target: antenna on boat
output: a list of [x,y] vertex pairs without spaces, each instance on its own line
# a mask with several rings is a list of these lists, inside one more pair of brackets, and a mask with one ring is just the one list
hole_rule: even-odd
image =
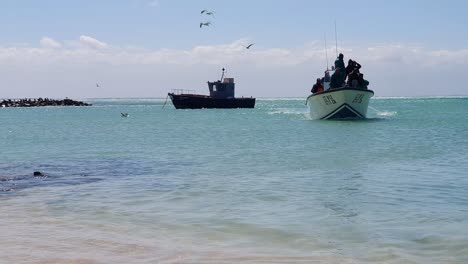
[[338,43],[337,38],[337,32],[336,19],[335,22],[335,35],[336,49],[336,55],[338,58],[338,47],[337,49],[338,44],[336,43]]
[[326,57],[327,71],[329,68],[328,53],[327,50],[327,42],[326,33],[324,34],[325,36],[325,49]]
[[223,81],[224,76],[225,72],[225,68],[222,68],[222,75],[220,80]]

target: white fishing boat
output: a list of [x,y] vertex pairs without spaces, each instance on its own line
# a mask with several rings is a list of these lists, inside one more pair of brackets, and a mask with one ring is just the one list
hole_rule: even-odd
[[306,103],[310,109],[310,115],[312,119],[361,119],[366,118],[368,106],[370,98],[374,95],[373,91],[366,88],[352,87],[345,86],[338,88],[330,89],[330,79],[326,77],[331,75],[335,72],[331,70],[327,70],[323,83],[324,90],[320,92],[308,96]]

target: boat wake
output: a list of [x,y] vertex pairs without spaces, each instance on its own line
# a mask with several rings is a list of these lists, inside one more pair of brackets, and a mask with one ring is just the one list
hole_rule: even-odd
[[311,118],[309,113],[306,108],[305,110],[301,108],[278,108],[274,109],[271,109],[268,113],[268,115],[283,117],[289,119],[308,120],[312,119]]
[[395,111],[382,111],[375,108],[369,106],[369,109],[373,110],[375,114],[377,117],[388,118],[397,116],[398,113]]
[[397,115],[397,112],[395,111],[384,111],[382,112],[378,112],[377,114],[378,116],[387,117],[393,117]]
[[308,111],[303,109],[291,108],[276,108],[278,109],[273,109],[267,113],[270,115],[301,115],[308,114]]

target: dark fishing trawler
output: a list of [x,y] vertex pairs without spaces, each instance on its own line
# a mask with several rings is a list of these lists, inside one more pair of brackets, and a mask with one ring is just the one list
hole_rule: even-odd
[[221,80],[213,82],[208,82],[208,87],[211,95],[204,95],[181,92],[180,93],[174,92],[168,94],[172,101],[172,102],[176,109],[191,109],[214,108],[255,108],[255,98],[235,98],[235,87],[234,78],[224,78],[224,73],[225,69],[223,67],[222,72]]

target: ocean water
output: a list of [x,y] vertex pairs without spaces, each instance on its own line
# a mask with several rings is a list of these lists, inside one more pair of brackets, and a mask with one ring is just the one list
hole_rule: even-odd
[[[371,100],[368,119],[363,121],[310,121],[304,99],[280,99],[259,99],[255,109],[219,110],[175,110],[170,103],[163,108],[163,99],[111,99],[89,100],[95,106],[84,108],[0,108],[0,263],[468,263],[468,98],[377,98]],[[45,172],[45,177],[32,177],[34,171]],[[129,118],[121,118],[120,112],[129,112]]]

